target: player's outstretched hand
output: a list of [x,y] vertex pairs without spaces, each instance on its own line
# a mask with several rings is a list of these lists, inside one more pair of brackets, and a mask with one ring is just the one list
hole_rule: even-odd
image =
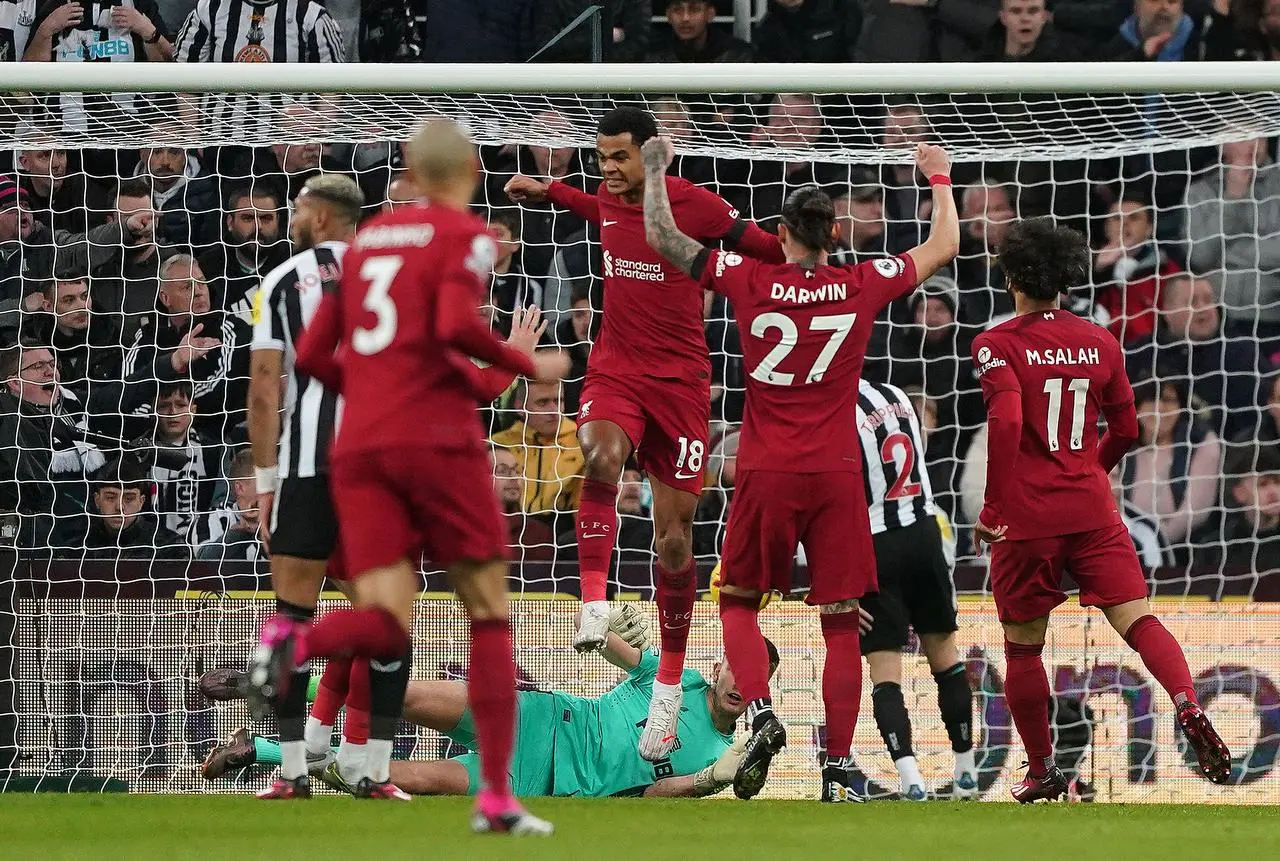
[[980,521],[974,526],[976,550],[981,553],[983,544],[993,545],[1004,541],[1008,528],[1007,524],[993,528],[985,525]]
[[539,382],[559,382],[567,376],[571,367],[571,362],[567,353],[559,349],[552,348],[533,351],[532,359],[535,369],[534,379]]
[[609,615],[609,630],[629,645],[643,652],[650,648],[652,643],[649,631],[650,625],[648,616],[638,607],[628,604],[618,604],[611,607]]
[[674,158],[674,147],[667,137],[659,135],[649,138],[641,147],[642,158],[646,166],[660,166],[664,172],[669,166]]
[[917,143],[915,154],[916,165],[923,176],[929,178],[938,175],[950,176],[951,168],[951,161],[947,151],[940,146],[923,143]]
[[535,305],[519,309],[515,313],[508,342],[511,346],[519,349],[527,355],[532,356],[537,345],[548,327],[548,321],[543,318],[540,310]]
[[516,175],[509,180],[504,187],[504,191],[512,201],[517,203],[530,202],[540,202],[546,199],[550,183],[545,181],[522,175]]

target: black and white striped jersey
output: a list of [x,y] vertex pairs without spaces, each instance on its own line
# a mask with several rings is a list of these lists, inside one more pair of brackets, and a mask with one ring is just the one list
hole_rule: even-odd
[[[168,32],[155,0],[80,0],[82,17],[79,23],[52,35],[48,55],[40,53],[33,60],[60,62],[132,62],[148,60],[143,35],[112,23],[112,10],[117,7],[133,7],[152,23],[162,35]],[[119,130],[120,124],[134,119],[149,97],[129,92],[94,94],[66,92],[40,96],[39,122],[54,121],[66,130],[95,134],[104,129]],[[32,46],[30,37],[38,33],[45,21],[61,4],[49,2],[38,5],[34,16],[26,19],[23,50]],[[23,21],[20,3],[16,23]],[[13,33],[15,48],[19,31]],[[13,59],[23,59],[20,53]]]
[[864,480],[873,534],[914,524],[917,520],[935,515],[933,494],[923,462],[924,444],[918,418],[907,394],[895,386],[863,379],[860,383],[857,401],[857,421],[864,462]]
[[37,0],[0,0],[0,62],[11,62],[22,61],[37,8]]
[[305,478],[327,473],[328,449],[341,408],[341,399],[316,380],[296,371],[296,344],[302,332],[311,321],[324,295],[337,287],[341,277],[341,263],[348,246],[342,242],[326,242],[299,253],[270,272],[254,296],[253,309],[254,336],[251,349],[282,351],[282,371],[287,379],[278,460],[279,478]]
[[[175,60],[179,62],[316,63],[345,62],[345,49],[340,27],[319,0],[199,0],[175,39]],[[251,128],[293,105],[307,102],[307,97],[293,95],[205,94],[202,112],[212,131]]]

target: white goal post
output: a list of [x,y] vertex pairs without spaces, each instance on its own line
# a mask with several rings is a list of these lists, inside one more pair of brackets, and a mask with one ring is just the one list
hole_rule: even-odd
[[[0,196],[12,172],[41,219],[83,218],[84,228],[61,233],[45,283],[74,243],[104,243],[122,261],[137,246],[92,230],[127,219],[117,191],[140,180],[153,191],[159,258],[188,249],[202,268],[241,260],[240,282],[255,280],[254,266],[288,250],[283,231],[299,178],[316,169],[353,173],[374,209],[390,200],[399,143],[430,116],[456,118],[480,147],[484,178],[477,206],[514,249],[512,268],[496,272],[490,303],[495,323],[509,322],[512,303],[538,302],[552,319],[557,343],[586,358],[585,322],[601,311],[599,233],[560,209],[516,206],[500,190],[510,173],[544,173],[593,191],[595,122],[613,104],[644,104],[676,142],[678,169],[769,228],[789,190],[816,181],[837,198],[847,261],[902,252],[929,228],[907,144],[929,138],[953,153],[966,242],[950,276],[887,315],[866,373],[909,389],[930,429],[925,461],[957,559],[961,651],[973,683],[983,797],[1003,798],[1023,756],[1003,699],[1003,640],[981,560],[967,544],[987,467],[981,407],[966,342],[1008,310],[994,250],[1002,228],[1017,216],[1050,214],[1085,231],[1095,252],[1094,278],[1070,303],[1130,344],[1131,373],[1152,415],[1178,397],[1176,427],[1129,456],[1117,489],[1167,625],[1186,647],[1196,685],[1236,757],[1233,786],[1212,787],[1190,768],[1162,691],[1098,615],[1065,606],[1044,651],[1059,709],[1056,727],[1077,796],[1112,801],[1279,803],[1280,584],[1258,490],[1280,436],[1280,390],[1271,369],[1280,356],[1280,63],[1082,63],[603,65],[136,63],[0,63]],[[0,590],[0,669],[12,654],[17,682],[9,703],[0,677],[0,789],[114,780],[145,792],[235,791],[264,782],[266,770],[207,784],[195,772],[204,751],[249,718],[239,703],[216,707],[200,698],[195,681],[205,669],[242,665],[270,603],[264,558],[250,537],[243,556],[208,554],[241,516],[235,475],[222,466],[219,497],[170,512],[163,486],[192,476],[155,467],[143,516],[171,526],[181,552],[87,552],[52,533],[34,543],[4,535],[18,587],[11,603]],[[617,679],[568,647],[574,603],[577,585],[572,528],[578,474],[537,471],[535,454],[572,455],[572,433],[533,445],[516,433],[503,444],[519,455],[512,552],[517,659],[532,683],[597,696]],[[767,791],[777,797],[810,797],[822,738],[821,636],[799,602],[777,601],[761,618],[783,655],[774,699],[792,734]],[[706,319],[715,398],[707,485],[695,524],[695,554],[705,577],[723,536],[743,394],[739,339],[725,304],[710,300]],[[903,682],[921,765],[932,787],[950,780],[950,753],[929,669],[912,644]],[[619,535],[630,536],[609,583],[619,599],[648,599],[653,556],[644,478],[626,476]],[[443,678],[464,670],[458,614],[443,594],[428,595],[416,620],[415,678]],[[157,444],[158,391],[147,389],[145,402],[77,420],[95,435],[76,447],[118,457],[143,435]],[[891,794],[896,775],[876,732],[868,684],[854,750],[871,794]],[[0,486],[13,485],[33,438],[10,432],[13,404],[0,408]],[[720,656],[717,614],[699,604],[689,662],[705,673]],[[531,419],[514,390],[484,413],[495,434]],[[92,261],[83,277],[96,304],[98,283],[158,284],[162,272],[104,275]],[[214,311],[235,319],[229,269],[206,273]],[[396,750],[422,759],[444,750],[436,733],[404,731]],[[70,214],[36,198],[52,181],[86,189]],[[581,369],[564,387],[566,421],[576,415]],[[210,441],[227,463],[242,439],[233,431]],[[133,344],[120,343],[119,377],[135,372]],[[85,463],[83,518],[99,520]],[[10,496],[0,497],[0,520],[27,517]],[[163,150],[186,164],[163,172],[149,160]],[[49,152],[69,152],[62,175],[48,165]],[[221,539],[195,528],[223,516]],[[120,309],[94,308],[90,328]]]

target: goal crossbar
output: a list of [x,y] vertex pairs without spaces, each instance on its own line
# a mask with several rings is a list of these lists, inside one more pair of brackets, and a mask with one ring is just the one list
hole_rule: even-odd
[[500,92],[513,94],[590,93],[768,93],[805,92],[861,94],[1050,92],[1055,93],[1147,93],[1280,92],[1280,63],[1250,62],[1188,63],[1030,63],[864,64],[382,64],[236,64],[134,63],[105,65],[90,63],[14,63],[0,65],[0,91],[80,92],[349,93],[355,94]]

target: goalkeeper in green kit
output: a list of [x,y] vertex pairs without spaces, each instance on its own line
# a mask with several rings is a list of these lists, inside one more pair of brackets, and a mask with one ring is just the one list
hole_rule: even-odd
[[[683,672],[684,707],[679,718],[678,743],[669,756],[654,763],[643,760],[637,752],[637,742],[646,721],[658,664],[658,653],[650,648],[647,617],[636,607],[620,604],[611,612],[609,637],[601,653],[606,660],[627,672],[627,677],[601,698],[590,699],[554,691],[525,691],[518,693],[518,718],[510,778],[516,795],[600,797],[623,795],[698,797],[714,794],[730,784],[740,761],[746,736],[735,744],[733,734],[737,720],[747,709],[727,665],[718,662],[709,681],[692,668]],[[473,752],[440,761],[393,761],[390,780],[409,794],[470,795],[480,790],[479,759],[464,681],[411,681],[406,693],[404,719],[437,731]],[[240,731],[211,752],[201,771],[210,780],[231,769],[279,762],[278,743]],[[214,685],[202,680],[201,688],[218,700],[236,697],[237,674],[222,670]],[[348,789],[335,766],[321,762],[324,780],[338,790]],[[767,641],[771,675],[780,661],[776,648]]]

